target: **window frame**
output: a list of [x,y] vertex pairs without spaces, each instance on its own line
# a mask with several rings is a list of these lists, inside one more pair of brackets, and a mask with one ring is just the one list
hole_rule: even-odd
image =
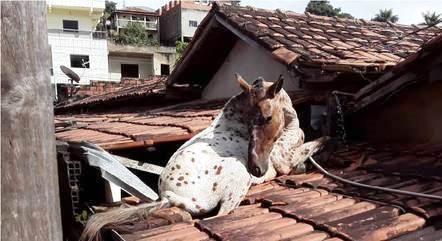
[[[168,64],[160,64],[160,74],[162,75],[170,75],[170,65]],[[167,71],[165,70],[164,72],[166,72],[168,73],[163,74],[163,66],[165,68],[167,68]]]
[[198,27],[198,21],[194,20],[189,20],[189,27]]
[[[73,68],[83,68],[90,69],[90,57],[89,55],[75,54],[70,54],[70,67]],[[77,60],[73,60],[73,57],[76,57],[81,59],[85,59],[84,63],[85,62],[86,63],[84,67],[82,63],[80,63],[80,65],[73,66],[73,61],[79,61]],[[87,57],[85,58],[80,58],[82,57]]]
[[[122,63],[121,62],[120,67],[121,78],[138,78],[140,77],[140,69],[139,64],[127,63]],[[137,70],[137,75],[136,77],[134,76],[123,76],[123,65],[128,66],[136,66]],[[125,73],[130,73],[126,71]]]
[[[64,19],[62,20],[63,32],[79,32],[79,21],[77,20],[68,20]],[[69,23],[68,22],[72,23],[76,23],[76,28],[65,28],[65,23]]]

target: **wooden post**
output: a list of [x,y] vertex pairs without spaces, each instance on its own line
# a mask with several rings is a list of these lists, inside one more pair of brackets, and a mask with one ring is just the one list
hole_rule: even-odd
[[1,8],[1,153],[1,221],[2,229],[1,236],[2,240],[27,241],[31,240],[46,241],[61,241],[62,237],[55,143],[53,121],[53,108],[50,84],[50,55],[47,34],[46,12],[47,8],[45,1],[15,1],[9,2],[1,1]]

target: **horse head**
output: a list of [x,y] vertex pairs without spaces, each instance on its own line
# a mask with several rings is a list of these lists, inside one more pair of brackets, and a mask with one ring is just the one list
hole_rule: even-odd
[[275,82],[268,82],[259,76],[250,86],[239,74],[236,74],[237,81],[249,101],[250,111],[250,115],[248,120],[249,132],[248,164],[248,169],[251,174],[258,177],[264,176],[269,166],[269,156],[275,142],[281,134],[284,127],[284,118],[283,107],[281,103],[280,91],[281,91],[283,83],[283,78],[281,74]]

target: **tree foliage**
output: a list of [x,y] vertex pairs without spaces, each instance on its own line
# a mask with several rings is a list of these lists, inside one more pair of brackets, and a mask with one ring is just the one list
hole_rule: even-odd
[[353,18],[352,14],[341,12],[341,8],[335,8],[330,4],[328,0],[319,0],[321,1],[314,0],[310,0],[304,12],[308,12],[316,15],[334,17],[338,17]]
[[99,31],[105,31],[106,29],[106,22],[110,17],[116,10],[116,7],[117,3],[114,3],[116,2],[106,0],[105,3],[105,8],[103,12],[103,16],[100,18],[100,22],[97,25],[96,29]]
[[156,39],[152,38],[149,37],[145,29],[143,24],[136,22],[129,22],[126,27],[125,29],[120,30],[120,33],[116,36],[114,38],[115,42],[120,44],[129,45],[134,45],[138,46],[151,45],[155,46],[158,45],[158,41]]
[[383,22],[390,22],[394,23],[398,21],[399,20],[398,16],[393,14],[393,10],[391,9],[380,9],[379,11],[372,20],[374,21]]
[[188,45],[188,43],[187,42],[177,41],[176,44],[176,52],[177,56],[176,60],[179,60],[182,56],[184,52]]
[[433,26],[438,24],[442,22],[442,18],[441,14],[436,14],[436,12],[427,12],[422,14],[424,18],[424,24],[428,26]]

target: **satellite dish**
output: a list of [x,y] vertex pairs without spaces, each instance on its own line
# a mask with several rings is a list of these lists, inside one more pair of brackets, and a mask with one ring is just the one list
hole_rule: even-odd
[[74,72],[74,71],[67,67],[63,65],[61,65],[60,68],[62,72],[72,80],[76,82],[77,84],[80,80],[80,79],[79,75]]

